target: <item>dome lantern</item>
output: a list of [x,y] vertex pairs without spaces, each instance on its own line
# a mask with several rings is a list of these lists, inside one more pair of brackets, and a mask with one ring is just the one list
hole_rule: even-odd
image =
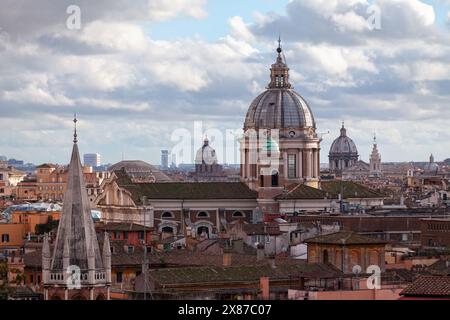
[[288,89],[292,87],[289,81],[289,69],[282,55],[281,38],[278,39],[279,44],[277,50],[278,55],[276,62],[272,65],[270,70],[271,72],[271,80],[268,86],[269,89],[283,88]]
[[271,66],[271,81],[266,90],[254,99],[248,110],[244,125],[244,130],[253,129],[286,129],[285,135],[293,129],[301,131],[315,133],[316,125],[313,114],[308,104],[303,97],[294,90],[289,82],[289,69],[284,60],[282,53],[281,41],[279,41],[277,52],[278,54],[276,62]]

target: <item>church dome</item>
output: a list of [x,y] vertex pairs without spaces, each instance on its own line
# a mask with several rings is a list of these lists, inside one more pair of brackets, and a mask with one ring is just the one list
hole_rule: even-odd
[[298,93],[293,90],[289,80],[289,70],[281,54],[282,50],[280,44],[277,50],[278,54],[277,61],[271,66],[271,80],[266,91],[260,94],[251,104],[247,113],[244,125],[244,131],[251,128],[256,129],[262,128],[267,129],[293,129],[316,128],[315,121],[311,110],[308,104]]
[[330,155],[334,156],[337,155],[349,155],[356,156],[358,155],[358,151],[356,145],[353,140],[349,137],[347,136],[345,126],[344,128],[344,124],[341,129],[341,134],[338,138],[334,140],[330,149]]
[[167,182],[172,180],[157,168],[143,161],[139,160],[124,160],[109,167],[108,171],[112,172],[116,171],[123,170],[133,179],[140,180],[152,180],[156,182]]
[[215,149],[210,146],[208,138],[205,138],[203,146],[198,150],[196,156],[195,160],[195,164],[206,164],[211,165],[216,164],[218,163]]
[[429,163],[427,163],[424,167],[424,172],[427,174],[432,174],[437,173],[439,169],[439,166],[436,162],[435,164],[433,153],[430,157]]

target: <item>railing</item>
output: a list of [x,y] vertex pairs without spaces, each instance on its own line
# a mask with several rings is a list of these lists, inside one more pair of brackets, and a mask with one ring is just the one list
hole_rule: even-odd
[[[75,283],[85,284],[89,284],[89,272],[83,271],[79,273],[76,272],[72,273],[64,272],[50,272],[48,282],[50,284],[57,284],[63,282],[77,284]],[[106,272],[94,272],[94,282],[102,282],[106,281]]]

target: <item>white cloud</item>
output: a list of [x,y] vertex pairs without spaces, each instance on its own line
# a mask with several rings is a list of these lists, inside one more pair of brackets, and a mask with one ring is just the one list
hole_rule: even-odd
[[[39,148],[45,149],[49,159],[42,157],[40,161],[60,161],[70,138],[70,116],[76,109],[80,114],[80,137],[95,137],[83,140],[83,146],[112,160],[119,160],[123,149],[127,158],[140,158],[154,162],[158,161],[159,148],[170,148],[169,136],[173,129],[190,126],[193,120],[203,120],[206,126],[240,128],[251,100],[264,90],[269,80],[269,67],[275,58],[276,39],[281,32],[284,50],[291,72],[291,81],[296,89],[310,104],[321,132],[331,129],[336,135],[344,119],[363,156],[369,155],[372,131],[377,129],[384,160],[419,160],[434,152],[438,158],[445,158],[450,138],[445,125],[450,118],[448,85],[450,77],[450,35],[434,25],[435,17],[431,7],[417,0],[378,0],[382,16],[382,30],[370,31],[365,27],[367,0],[294,0],[287,5],[285,15],[254,13],[253,21],[245,21],[238,16],[228,18],[229,34],[209,43],[200,37],[186,37],[171,41],[157,40],[148,36],[138,21],[162,20],[183,16],[203,19],[206,1],[176,1],[176,6],[171,7],[165,3],[150,12],[149,8],[160,1],[137,0],[132,6],[126,1],[115,1],[110,9],[104,10],[105,1],[81,3],[92,8],[84,11],[83,29],[72,33],[57,24],[64,20],[46,0],[42,0],[43,12],[40,18],[33,13],[34,3],[30,3],[30,11],[9,18],[0,12],[0,21],[15,32],[0,33],[0,128],[14,125],[17,130],[2,130],[0,136],[3,153],[27,159]],[[322,146],[325,157],[332,136],[327,136]],[[26,26],[16,26],[25,15],[32,23]],[[38,117],[39,123],[29,120]]]
[[255,38],[244,22],[242,18],[243,17],[235,16],[229,19],[230,30],[230,33],[234,38],[242,40],[249,43],[253,43],[255,40]]
[[[101,21],[120,22],[127,21],[131,22],[142,21],[163,21],[172,19],[181,16],[190,17],[196,19],[202,19],[206,17],[207,13],[205,7],[208,0],[174,0],[170,1],[162,0],[133,0],[131,4],[129,0],[98,0],[94,1],[84,0],[79,0],[74,3],[81,8],[81,21],[82,27],[91,22],[96,21]],[[9,10],[0,10],[0,16],[1,26],[6,32],[23,37],[29,35],[35,36],[40,33],[66,29],[65,23],[69,15],[65,10],[75,2],[71,0],[41,0],[37,1],[31,0],[2,0],[2,7]]]
[[148,2],[148,13],[149,17],[153,20],[160,21],[171,19],[178,15],[182,14],[198,19],[202,19],[206,17],[207,13],[204,8],[207,1],[205,0],[173,0],[169,1],[163,0],[153,0]]

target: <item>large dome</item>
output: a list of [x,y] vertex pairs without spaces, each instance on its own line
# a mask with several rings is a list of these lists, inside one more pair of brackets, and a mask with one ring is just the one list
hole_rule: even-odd
[[258,96],[252,103],[248,111],[244,125],[245,129],[250,128],[265,128],[272,129],[295,128],[315,128],[316,126],[313,115],[307,103],[298,93],[291,89],[269,89]]
[[351,138],[347,136],[345,127],[343,126],[341,129],[341,134],[333,143],[330,149],[330,155],[351,155],[356,156],[358,155],[358,151],[355,143],[354,142]]
[[295,129],[316,128],[315,120],[310,108],[307,103],[298,93],[293,90],[289,80],[289,70],[282,56],[281,44],[277,49],[278,55],[277,60],[271,67],[271,80],[266,91],[259,95],[251,104],[247,113],[244,125],[244,130],[251,129],[288,129],[290,128]]

